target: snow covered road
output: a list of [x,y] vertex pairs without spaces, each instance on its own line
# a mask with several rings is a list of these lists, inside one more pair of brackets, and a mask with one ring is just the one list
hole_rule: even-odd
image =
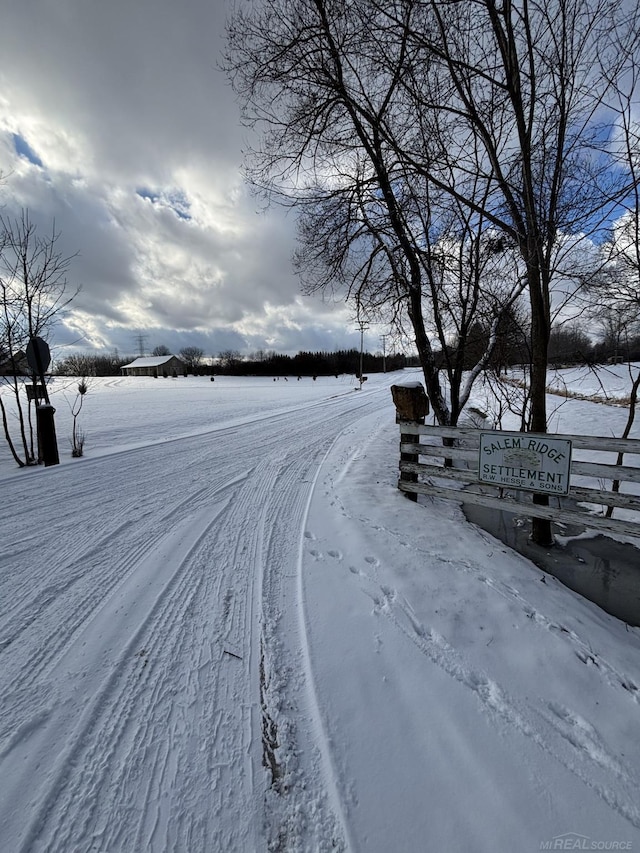
[[395,489],[398,445],[389,385],[403,377],[378,376],[356,393],[351,382],[197,381],[115,380],[95,389],[87,404],[89,455],[53,468],[18,471],[0,458],[0,489],[3,496],[0,561],[0,853],[232,853],[352,851],[356,853],[487,853],[549,849],[640,849],[640,631],[608,615],[467,522],[455,504],[425,499],[414,505]]
[[[306,506],[317,469],[337,433],[378,407],[386,389],[380,388],[356,394],[349,389],[327,399],[300,404],[295,410],[188,437],[36,472],[19,472],[2,483],[11,500],[2,520],[1,683],[0,850],[13,851],[259,850],[264,845],[266,785],[279,783],[269,705],[288,658],[277,647],[277,628],[285,605],[294,605]],[[308,796],[323,809],[327,797],[321,773]],[[319,824],[332,833],[333,812],[327,805]]]

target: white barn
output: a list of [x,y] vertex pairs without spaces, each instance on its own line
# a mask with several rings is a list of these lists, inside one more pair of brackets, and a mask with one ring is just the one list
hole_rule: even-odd
[[185,370],[185,364],[181,359],[174,355],[167,355],[165,356],[160,356],[140,357],[121,368],[123,375],[132,376],[151,376],[156,377],[161,376],[165,377],[183,374]]

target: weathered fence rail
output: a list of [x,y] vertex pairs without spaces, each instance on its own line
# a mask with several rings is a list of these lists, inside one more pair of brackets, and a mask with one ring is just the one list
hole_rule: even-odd
[[[526,433],[527,438],[571,440],[570,486],[567,496],[549,494],[549,507],[531,503],[531,493],[515,487],[491,485],[479,479],[479,458],[480,436],[491,430],[468,427],[429,426],[417,421],[400,420],[400,470],[399,489],[410,495],[424,494],[499,509],[524,515],[578,524],[591,528],[640,538],[640,484],[640,440],[577,435],[559,435]],[[608,507],[618,512],[618,518],[609,517],[602,511]],[[519,433],[501,432],[500,435],[523,436]],[[612,488],[613,481],[619,481],[619,491]],[[619,454],[623,454],[623,464],[616,464]]]

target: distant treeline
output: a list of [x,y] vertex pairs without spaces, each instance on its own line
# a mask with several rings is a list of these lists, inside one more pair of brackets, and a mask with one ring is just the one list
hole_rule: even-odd
[[[355,349],[330,352],[300,352],[293,356],[262,352],[243,358],[239,352],[227,351],[220,354],[213,364],[201,363],[188,370],[195,375],[318,376],[348,374],[360,375],[360,352]],[[72,354],[57,362],[56,371],[59,375],[82,376],[119,376],[123,366],[134,360],[134,356],[121,357],[117,354]],[[363,357],[363,373],[370,373],[399,370],[414,363],[403,354],[394,353],[386,356],[364,352]]]
[[[189,372],[196,375],[273,376],[321,376],[347,374],[358,376],[360,371],[360,352],[356,348],[331,352],[312,352],[302,351],[293,356],[261,352],[244,357],[237,351],[226,351],[219,354],[213,364],[202,363],[189,367]],[[640,361],[640,335],[611,334],[596,342],[575,323],[552,329],[549,347],[549,364],[556,367],[565,366],[603,364],[620,361]],[[60,375],[83,376],[119,376],[123,366],[134,360],[134,356],[121,357],[115,354],[71,355],[57,362],[55,371]],[[500,336],[490,366],[495,369],[529,362],[529,349],[527,335],[506,335]],[[397,370],[420,365],[416,358],[397,353],[385,356],[364,352],[363,357],[363,374]],[[473,346],[481,351],[486,342],[484,331],[480,328],[469,336],[463,367],[468,370],[478,355]],[[454,345],[446,352],[436,353],[437,360],[443,368],[446,360],[455,358],[456,350]]]
[[555,367],[585,364],[590,365],[624,362],[640,362],[640,336],[631,329],[624,327],[610,329],[595,343],[576,323],[552,329],[549,347],[549,364]]
[[[360,375],[360,352],[354,349],[329,352],[310,352],[302,351],[293,356],[270,353],[256,355],[243,359],[238,354],[222,353],[217,364],[213,368],[213,372],[223,375],[292,376],[318,376],[347,374]],[[407,366],[409,360],[402,354],[393,354],[385,356],[364,352],[362,359],[363,374],[398,370]]]
[[121,375],[121,368],[132,361],[135,357],[130,356],[122,357],[116,353],[108,354],[72,354],[60,360],[56,360],[54,370],[58,375],[75,376],[100,377],[117,376]]
[[[548,349],[548,364],[556,368],[582,365],[589,366],[622,362],[640,362],[640,335],[633,326],[618,325],[600,332],[599,340],[594,340],[580,324],[574,321],[556,326],[551,331]],[[496,344],[488,364],[489,369],[500,370],[513,366],[530,363],[531,351],[529,329],[511,321],[498,328]],[[475,324],[467,332],[464,349],[457,350],[455,343],[445,351],[435,353],[436,362],[441,369],[459,363],[462,370],[470,370],[479,360],[487,347],[488,331],[479,324]]]

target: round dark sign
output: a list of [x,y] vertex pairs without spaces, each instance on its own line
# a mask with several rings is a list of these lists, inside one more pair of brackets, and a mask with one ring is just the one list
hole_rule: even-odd
[[32,337],[27,346],[26,353],[27,361],[32,370],[37,373],[46,371],[49,366],[51,359],[49,347],[45,340],[39,337]]

